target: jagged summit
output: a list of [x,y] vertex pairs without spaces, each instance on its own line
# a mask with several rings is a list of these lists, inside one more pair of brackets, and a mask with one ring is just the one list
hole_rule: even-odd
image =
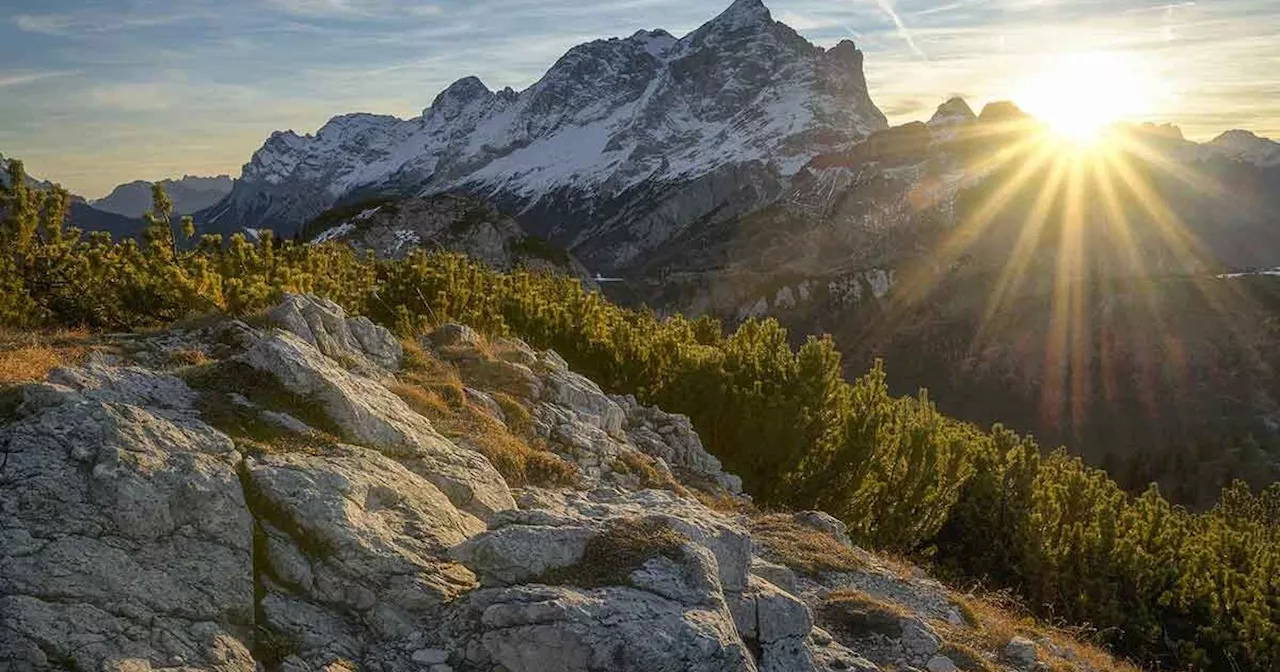
[[978,117],[979,122],[986,123],[1018,122],[1027,120],[1030,116],[1012,101],[994,101],[985,105]]
[[859,49],[847,40],[828,51],[814,45],[774,18],[759,0],[739,0],[715,18],[680,39],[663,30],[641,30],[628,37],[593,41],[569,49],[538,81],[522,91],[493,92],[476,77],[463,77],[440,93],[420,118],[406,120],[366,114],[337,116],[314,135],[273,134],[246,166],[234,192],[200,217],[210,231],[269,225],[286,235],[331,206],[378,194],[424,195],[454,191],[479,196],[518,216],[537,233],[579,253],[588,264],[605,271],[622,267],[692,226],[754,207],[781,192],[786,181],[815,156],[842,150],[888,124],[869,96]]
[[1254,164],[1261,167],[1280,166],[1280,143],[1245,130],[1228,130],[1202,146],[1208,154]]
[[976,121],[978,117],[963,97],[956,96],[949,99],[938,107],[935,113],[927,123],[931,126],[942,126]]
[[718,28],[739,29],[751,26],[765,25],[774,22],[770,11],[761,0],[736,0],[730,6],[714,19],[704,26],[704,28]]

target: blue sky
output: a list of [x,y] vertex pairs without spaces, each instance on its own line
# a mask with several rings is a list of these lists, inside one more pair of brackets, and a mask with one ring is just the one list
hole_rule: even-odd
[[[31,173],[53,179],[89,197],[101,196],[118,182],[190,174],[237,173],[271,130],[312,132],[335,114],[361,110],[415,117],[445,85],[465,75],[477,74],[492,88],[529,86],[563,52],[576,43],[660,26],[680,36],[723,10],[730,0],[7,0],[0,21],[0,153],[25,159]],[[774,15],[823,47],[851,37],[867,54],[866,69],[873,97],[894,123],[926,118],[947,95],[964,94],[976,107],[989,100],[1012,98],[1036,77],[1038,65],[1055,54],[1105,50],[1133,55],[1160,91],[1142,118],[1179,123],[1191,138],[1206,139],[1227,128],[1245,128],[1280,137],[1280,4],[1277,0],[1211,0],[1160,2],[1137,0],[766,0]]]

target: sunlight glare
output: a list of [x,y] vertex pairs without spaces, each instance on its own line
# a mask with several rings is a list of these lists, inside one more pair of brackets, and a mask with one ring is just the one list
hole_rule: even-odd
[[1155,96],[1154,85],[1156,80],[1134,55],[1104,52],[1061,54],[1046,60],[1020,89],[1014,100],[1020,108],[1044,122],[1054,133],[1075,144],[1086,145],[1095,143],[1107,128],[1119,121],[1132,119],[1149,111]]

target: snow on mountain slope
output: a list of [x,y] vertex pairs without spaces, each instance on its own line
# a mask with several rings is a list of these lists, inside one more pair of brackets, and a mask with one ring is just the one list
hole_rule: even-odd
[[[379,193],[424,194],[459,191],[484,198],[530,219],[533,230],[575,247],[605,270],[626,265],[645,250],[726,207],[730,198],[742,197],[742,173],[759,185],[746,203],[776,195],[776,183],[791,176],[816,155],[839,150],[888,124],[867,93],[862,54],[847,40],[828,51],[815,46],[773,18],[760,0],[738,0],[719,16],[680,40],[663,31],[640,31],[627,38],[595,41],[572,48],[537,82],[523,91],[492,91],[473,76],[460,80],[441,93],[421,117],[406,120],[367,114],[337,116],[315,134],[275,133],[253,157],[231,195],[201,216],[208,230],[267,225],[287,234],[335,203]],[[630,235],[629,228],[638,222],[642,235]]]
[[1250,163],[1262,168],[1280,166],[1280,143],[1267,138],[1262,138],[1251,132],[1240,130],[1230,130],[1201,146],[1203,153],[1209,156]]

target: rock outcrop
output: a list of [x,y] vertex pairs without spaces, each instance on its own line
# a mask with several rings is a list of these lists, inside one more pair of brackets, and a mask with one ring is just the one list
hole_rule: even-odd
[[[417,344],[403,345],[384,329],[313,296],[289,296],[265,317],[272,327],[227,321],[190,329],[120,337],[116,355],[94,354],[83,366],[54,370],[45,381],[20,388],[18,409],[0,420],[0,671],[250,671],[498,672],[656,670],[803,672],[916,668],[944,672],[1000,664],[1026,670],[1069,653],[1046,638],[997,641],[985,653],[952,647],[950,633],[970,626],[950,591],[913,571],[905,575],[853,546],[842,523],[818,511],[778,517],[771,537],[758,539],[742,485],[705,451],[687,418],[606,393],[556,355],[513,339],[490,339],[462,325],[444,325]],[[820,571],[791,559],[786,535],[817,535],[858,562]],[[510,470],[534,459],[565,466],[551,478]]]

